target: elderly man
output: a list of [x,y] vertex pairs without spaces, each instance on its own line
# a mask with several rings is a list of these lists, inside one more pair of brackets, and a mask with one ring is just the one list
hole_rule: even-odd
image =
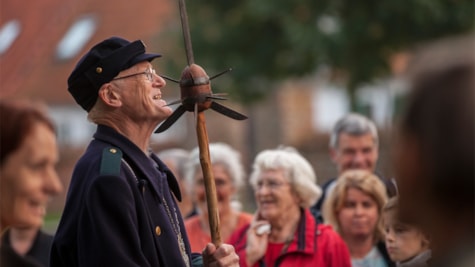
[[170,170],[149,148],[150,137],[157,125],[168,117],[172,112],[163,99],[161,90],[166,84],[165,80],[156,74],[150,62],[161,55],[145,53],[144,44],[140,41],[130,42],[122,38],[112,37],[97,44],[80,60],[68,79],[68,89],[78,104],[88,112],[88,119],[97,125],[97,130],[87,149],[75,167],[69,189],[65,207],[53,244],[50,266],[191,266],[203,260],[205,266],[238,266],[238,257],[230,245],[222,245],[217,248],[210,242],[203,251],[203,257],[196,255],[192,256],[182,217],[173,196],[180,200],[181,196],[177,181]]
[[[375,172],[377,162],[379,154],[378,149],[379,140],[378,139],[378,133],[375,124],[371,120],[364,116],[356,113],[350,113],[338,120],[333,129],[330,138],[329,150],[330,156],[336,167],[338,172],[337,177],[347,170],[358,169],[367,170],[371,172]],[[321,209],[326,196],[335,184],[336,178],[333,178],[322,185],[323,193],[319,200],[311,209],[312,212],[319,222],[322,222]],[[396,194],[396,186],[390,181],[380,177],[386,185],[388,195],[392,196]]]

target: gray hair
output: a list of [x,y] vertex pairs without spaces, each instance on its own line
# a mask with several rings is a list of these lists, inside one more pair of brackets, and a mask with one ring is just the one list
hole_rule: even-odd
[[333,129],[330,138],[330,142],[329,144],[330,148],[337,148],[339,144],[339,138],[341,133],[345,133],[351,135],[358,136],[370,133],[373,138],[375,144],[378,145],[378,134],[377,129],[373,121],[366,117],[360,114],[356,113],[349,113],[342,118],[338,120]]
[[[243,185],[244,173],[244,169],[241,161],[241,157],[240,153],[228,145],[224,143],[210,143],[209,148],[210,160],[212,165],[217,164],[221,164],[225,168],[231,179],[233,184],[237,190]],[[189,159],[186,166],[185,178],[188,184],[190,189],[193,188],[195,183],[194,178],[197,171],[201,171],[200,163],[199,148],[197,147],[191,151]]]
[[173,149],[169,149],[163,150],[157,153],[157,156],[163,161],[172,161],[175,166],[178,173],[174,174],[177,175],[179,179],[184,179],[185,176],[186,164],[187,161],[189,156],[189,152],[187,150],[179,148],[171,148]]
[[253,164],[253,170],[250,177],[250,182],[254,189],[254,191],[257,187],[258,178],[264,170],[275,169],[283,170],[286,177],[293,189],[302,200],[301,207],[308,208],[314,204],[318,200],[322,193],[321,189],[317,184],[317,177],[310,163],[293,147],[283,147],[281,146],[276,149],[270,150],[265,150],[259,153],[256,157]]

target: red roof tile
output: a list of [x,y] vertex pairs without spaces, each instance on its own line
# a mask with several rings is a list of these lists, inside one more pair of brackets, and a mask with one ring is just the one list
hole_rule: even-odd
[[[26,7],[24,2],[18,1],[3,1],[1,8],[0,27],[4,27],[5,23],[13,19],[19,20],[21,25],[21,32],[10,48],[4,54],[0,55],[0,98],[29,98],[40,99],[52,104],[70,104],[74,101],[67,91],[67,78],[79,58],[83,54],[94,44],[111,36],[120,36],[130,40],[142,39],[147,46],[149,51],[164,52],[154,48],[162,46],[152,42],[166,23],[179,20],[178,3],[170,0],[143,0],[139,1],[119,0],[95,1],[61,0],[30,1]],[[56,48],[58,44],[73,23],[83,15],[96,15],[98,24],[95,33],[79,54],[72,59],[64,61],[60,60],[56,57]]]

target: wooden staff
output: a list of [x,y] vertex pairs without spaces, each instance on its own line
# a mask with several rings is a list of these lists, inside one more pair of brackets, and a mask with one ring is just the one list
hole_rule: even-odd
[[198,140],[200,155],[200,161],[203,173],[207,202],[209,223],[211,236],[213,244],[217,246],[222,244],[219,225],[220,227],[219,214],[217,204],[216,188],[212,171],[211,161],[210,163],[209,145],[205,119],[204,112],[198,112],[197,117],[197,121],[196,128]]
[[[209,142],[206,127],[204,112],[205,109],[202,108],[199,110],[195,107],[195,116],[197,116],[196,124],[196,128],[200,154],[200,163],[202,168],[206,193],[210,231],[213,243],[218,247],[222,244],[220,233],[220,229],[219,214],[217,204],[216,188],[210,159],[209,148]],[[188,64],[188,66],[194,65],[194,58],[193,54],[190,34],[185,2],[184,0],[179,0],[179,6],[186,52]],[[194,104],[198,106],[198,103]]]

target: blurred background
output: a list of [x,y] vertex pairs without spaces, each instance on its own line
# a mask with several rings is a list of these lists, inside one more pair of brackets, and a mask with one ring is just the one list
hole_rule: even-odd
[[[220,103],[249,116],[248,120],[236,121],[210,110],[205,112],[210,142],[225,142],[240,150],[248,171],[256,152],[282,144],[294,146],[314,165],[320,185],[335,175],[336,171],[328,156],[329,132],[336,120],[349,111],[361,112],[376,122],[381,138],[378,171],[388,178],[392,176],[389,145],[393,125],[404,103],[405,85],[401,78],[412,51],[438,39],[474,32],[474,0],[376,0],[354,1],[330,0],[261,0],[257,1],[245,0],[187,0],[187,4],[195,62],[203,67],[210,76],[232,67],[233,71],[211,81],[213,93],[227,93],[229,99]],[[178,80],[187,63],[184,46],[177,0],[142,0],[138,1],[118,0],[54,0],[28,1],[0,0],[0,99],[29,98],[47,103],[50,115],[56,124],[61,151],[61,159],[58,170],[66,189],[75,163],[84,150],[96,127],[87,121],[86,114],[74,101],[67,91],[67,78],[81,56],[96,43],[111,36],[120,36],[129,40],[142,39],[147,46],[147,51],[161,53],[163,57],[152,62],[158,73]],[[173,147],[191,149],[197,145],[193,113],[188,113],[165,132],[152,138],[152,148],[156,151]],[[65,202],[66,191],[51,203],[45,227],[50,233],[54,231]],[[170,81],[162,92],[169,103],[180,98],[179,85]],[[253,211],[253,195],[245,189],[242,195],[244,210]]]

